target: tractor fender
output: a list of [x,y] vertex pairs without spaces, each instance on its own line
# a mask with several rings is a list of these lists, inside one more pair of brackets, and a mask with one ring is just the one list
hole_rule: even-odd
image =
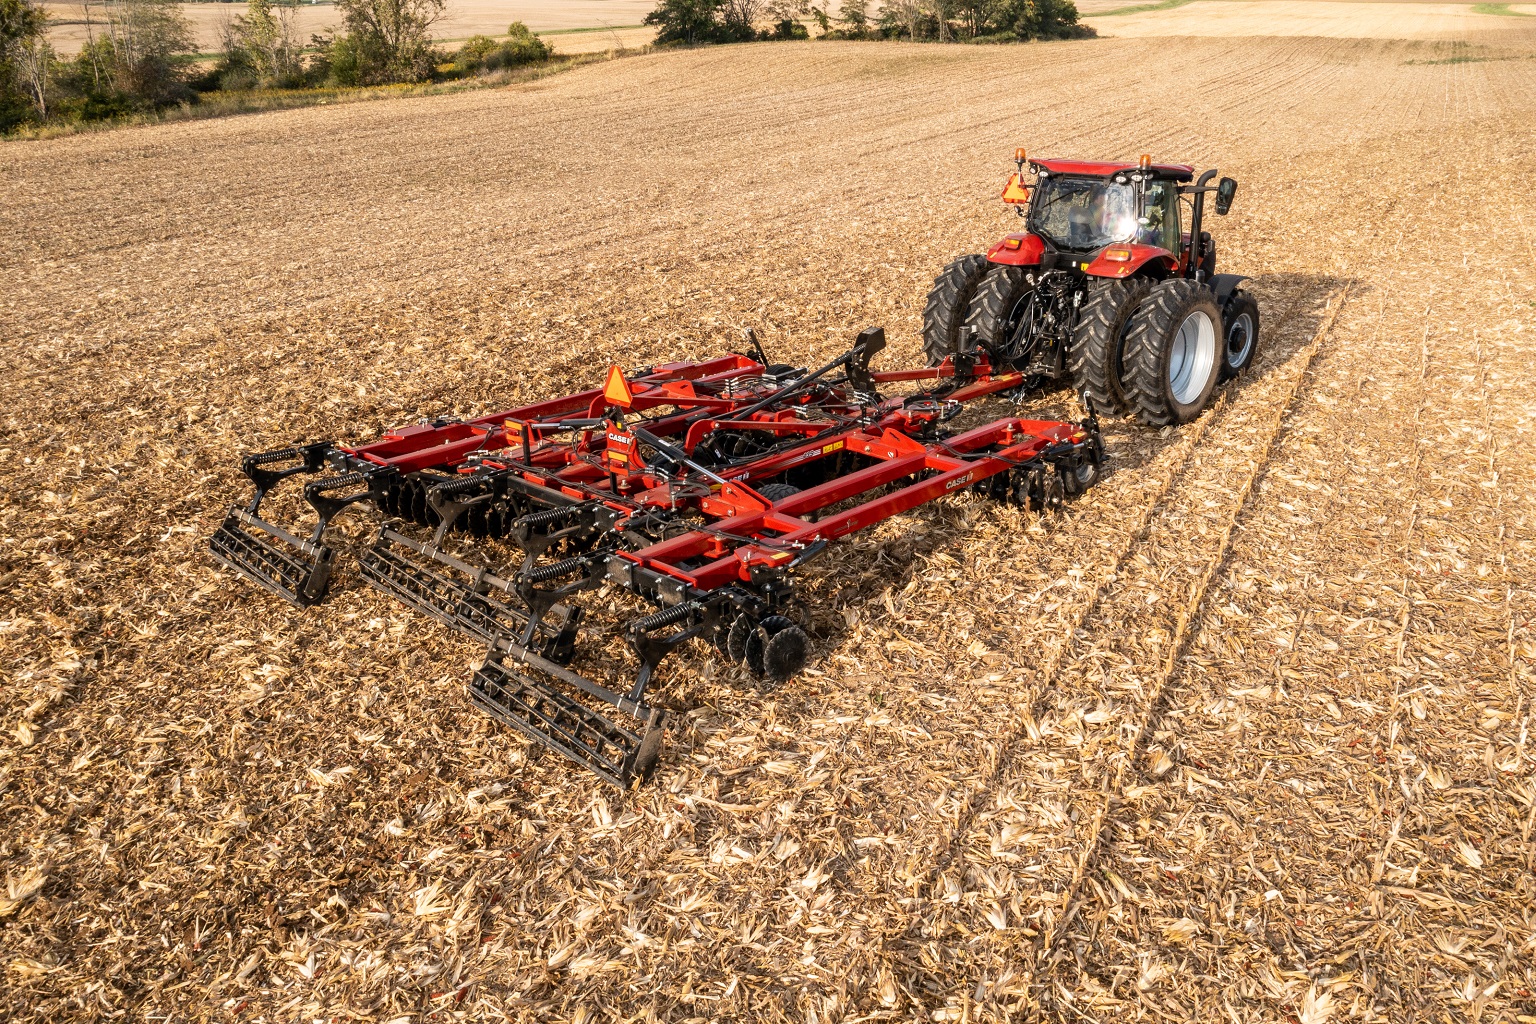
[[[1083,272],[1094,277],[1117,279],[1129,278],[1151,264],[1157,263],[1165,273],[1174,273],[1178,265],[1178,259],[1168,250],[1156,246],[1134,243],[1129,245],[1112,245],[1103,250],[1092,261],[1081,265]],[[1123,252],[1128,249],[1130,253],[1129,260],[1109,260],[1106,255],[1113,251]]]
[[1240,283],[1250,279],[1248,276],[1232,274],[1216,274],[1209,280],[1210,287],[1215,291],[1218,307],[1224,310],[1228,302]]
[[1032,233],[1009,234],[989,250],[986,257],[989,263],[1008,266],[1033,266],[1039,264],[1044,248],[1044,241]]

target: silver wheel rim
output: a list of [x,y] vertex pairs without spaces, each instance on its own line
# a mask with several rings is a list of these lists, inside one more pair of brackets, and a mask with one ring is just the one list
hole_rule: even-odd
[[1200,399],[1214,367],[1216,351],[1216,332],[1212,319],[1206,311],[1197,309],[1184,318],[1173,338],[1168,365],[1168,378],[1170,391],[1175,401],[1182,405],[1188,405]]
[[1252,318],[1250,314],[1244,313],[1235,319],[1228,329],[1226,344],[1226,360],[1229,367],[1238,368],[1246,362],[1252,349],[1254,337]]

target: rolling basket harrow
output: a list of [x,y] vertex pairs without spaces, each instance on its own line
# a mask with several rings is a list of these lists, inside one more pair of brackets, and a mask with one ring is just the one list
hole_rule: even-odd
[[[232,509],[210,544],[215,559],[300,607],[324,599],[336,560],[326,532],[344,509],[365,502],[382,520],[377,539],[357,556],[366,583],[486,645],[487,655],[469,683],[470,699],[489,714],[622,788],[650,776],[659,756],[667,712],[648,699],[658,665],[677,647],[697,637],[773,684],[800,671],[810,650],[794,578],[829,542],[964,488],[1043,510],[1096,482],[1104,451],[1092,410],[1081,424],[1007,417],[957,432],[946,427],[968,401],[1022,387],[1022,373],[997,371],[984,351],[958,352],[929,368],[874,373],[869,362],[886,344],[882,328],[863,331],[848,352],[814,371],[770,362],[749,332],[750,353],[622,371],[612,367],[604,387],[468,421],[441,420],[403,428],[357,448],[319,442],[245,457],[242,467],[257,489],[250,504]],[[302,493],[318,521],[304,537],[262,520],[259,507],[272,490],[295,475],[311,477]],[[605,631],[586,627],[581,595],[602,589],[625,591],[642,614]],[[616,683],[604,636],[621,636],[639,669]],[[915,393],[881,396],[882,387],[922,384]]]

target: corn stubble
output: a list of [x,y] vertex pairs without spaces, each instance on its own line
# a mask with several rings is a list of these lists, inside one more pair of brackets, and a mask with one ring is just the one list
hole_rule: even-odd
[[[1093,42],[987,49],[825,44],[661,54],[597,66],[524,88],[151,128],[9,147],[0,153],[0,242],[14,278],[0,301],[0,471],[0,929],[0,1004],[7,1019],[522,1019],[527,1020],[1506,1019],[1533,1015],[1533,696],[1531,465],[1519,455],[1533,382],[1533,88],[1520,60],[1429,65],[1450,43],[1248,38]],[[345,577],[327,606],[301,613],[212,567],[203,545],[237,492],[236,454],[308,439],[361,437],[423,416],[472,414],[595,382],[605,366],[713,353],[754,325],[777,357],[811,363],[841,351],[858,327],[885,323],[901,361],[916,360],[922,296],[938,267],[1008,229],[994,197],[1019,142],[1038,152],[1189,159],[1244,181],[1234,214],[1219,224],[1221,269],[1253,274],[1268,334],[1257,366],[1196,423],[1160,434],[1109,424],[1114,474],[1066,513],[1044,518],[962,496],[931,505],[840,547],[813,577],[818,655],[801,681],[766,695],[700,648],[667,667],[675,724],[657,783],[625,797],[601,790],[473,711],[462,692],[476,648]],[[1536,41],[1509,28],[1471,41],[1498,56]],[[1173,80],[1192,101],[1127,110],[1122,95],[1160,96]],[[1062,391],[1028,401],[1042,417],[1076,413]]]

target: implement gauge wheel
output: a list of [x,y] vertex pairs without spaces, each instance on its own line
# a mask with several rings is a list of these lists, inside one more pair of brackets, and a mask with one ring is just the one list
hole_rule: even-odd
[[1155,285],[1135,315],[1125,341],[1124,380],[1126,399],[1136,417],[1146,425],[1154,427],[1191,422],[1205,409],[1216,383],[1222,359],[1222,318],[1211,289],[1188,279],[1171,279]]
[[937,365],[958,350],[960,329],[964,324],[972,298],[990,266],[984,255],[966,255],[952,262],[938,275],[928,295],[923,314],[923,349],[929,365]]

